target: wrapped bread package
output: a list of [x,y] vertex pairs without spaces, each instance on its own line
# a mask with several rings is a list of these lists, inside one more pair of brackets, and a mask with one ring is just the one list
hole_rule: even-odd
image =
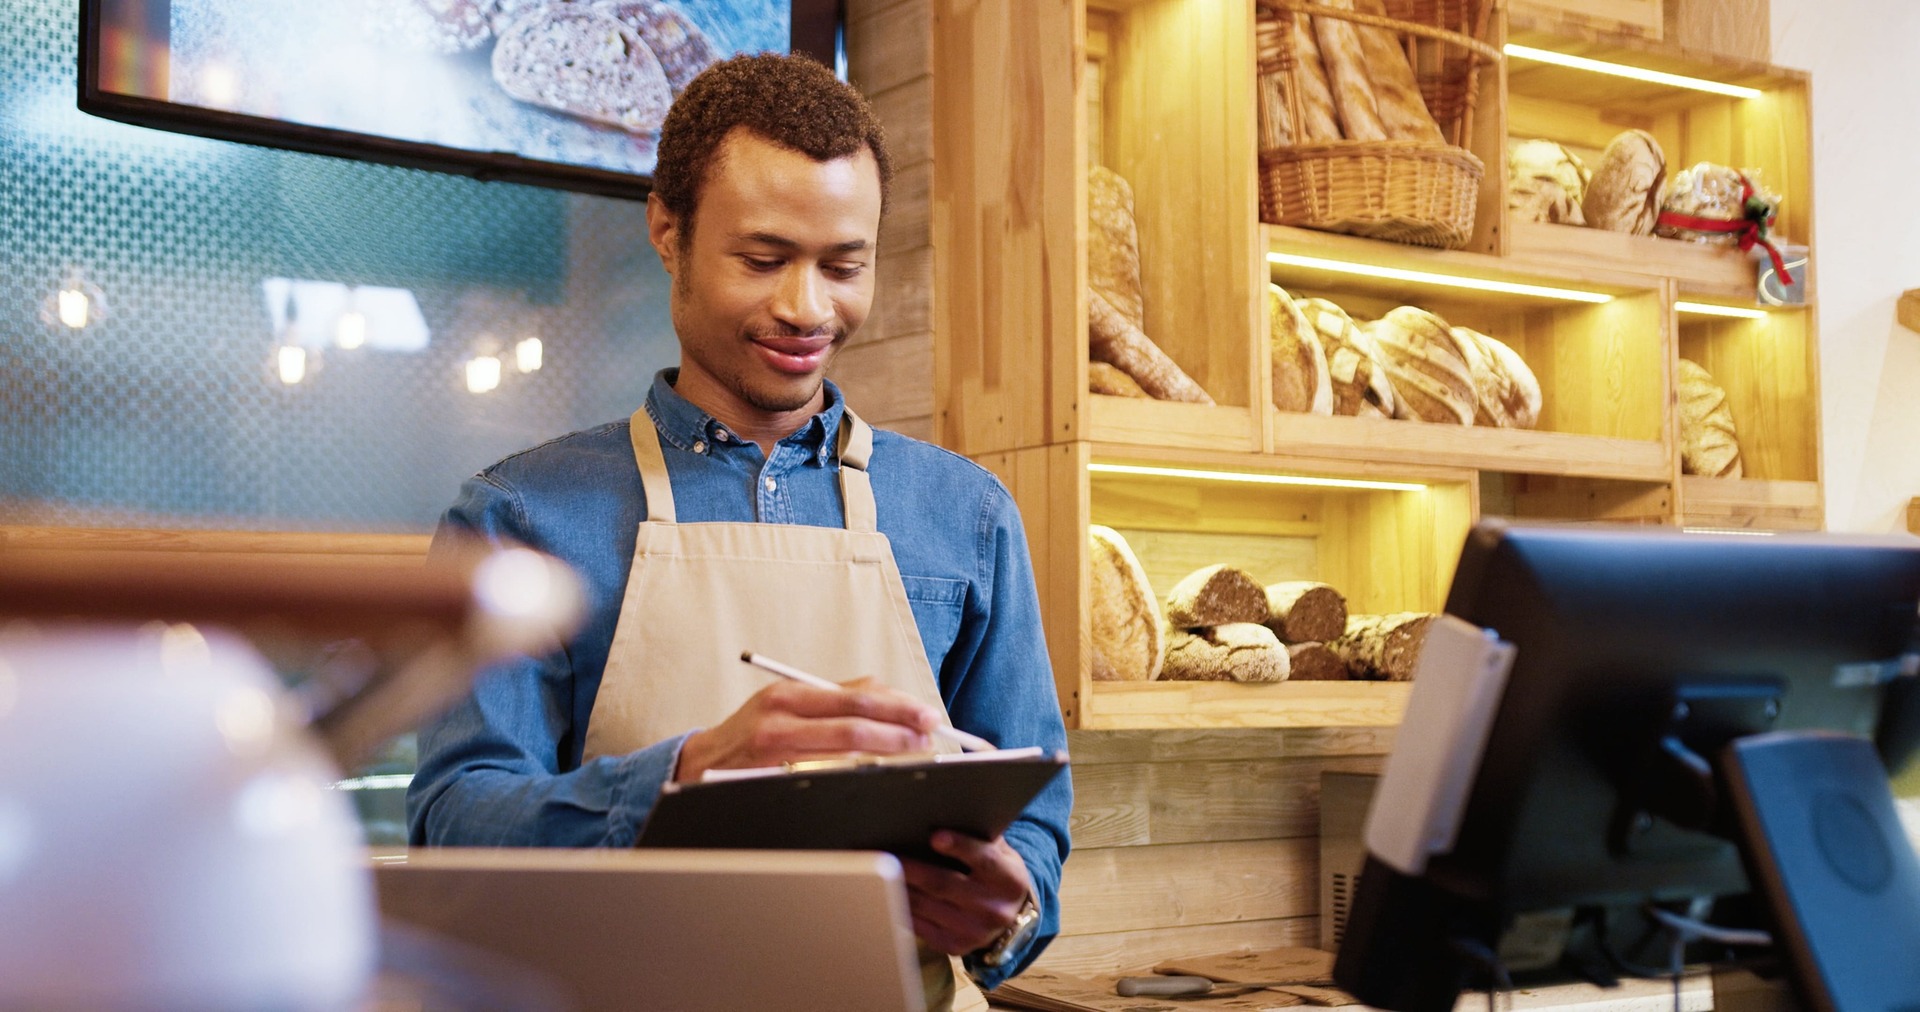
[[1326,355],[1333,398],[1333,414],[1346,416],[1393,417],[1395,398],[1382,354],[1370,335],[1356,324],[1342,308],[1328,300],[1316,298],[1297,302],[1298,309],[1318,334]]
[[1517,220],[1578,225],[1585,224],[1582,207],[1590,177],[1589,171],[1577,156],[1558,143],[1536,139],[1517,143],[1509,152],[1508,206]]
[[1774,221],[1780,197],[1754,181],[1752,174],[1721,165],[1702,162],[1673,174],[1667,184],[1654,234],[1712,245],[1742,245],[1743,237],[1757,231],[1757,239],[1764,238]]
[[1175,629],[1169,633],[1167,657],[1162,676],[1163,680],[1274,682],[1287,680],[1290,673],[1290,654],[1266,626],[1255,623],[1233,623],[1190,630]]
[[1197,570],[1181,580],[1169,591],[1166,601],[1166,620],[1173,628],[1182,629],[1240,623],[1265,623],[1270,613],[1266,589],[1248,573],[1227,565],[1217,564]]
[[1733,419],[1726,392],[1705,369],[1687,358],[1679,361],[1679,410],[1683,473],[1713,477],[1740,478],[1743,474],[1743,466]]
[[1663,197],[1667,170],[1664,152],[1654,137],[1643,130],[1628,130],[1614,137],[1605,150],[1598,166],[1593,170],[1582,205],[1586,224],[1591,227],[1637,235],[1653,234]]
[[1095,658],[1093,673],[1097,680],[1153,681],[1160,673],[1164,651],[1164,636],[1160,610],[1147,576],[1125,539],[1115,530],[1094,524],[1089,530],[1089,553],[1091,573],[1091,609],[1090,622]]
[[1476,382],[1467,360],[1478,350],[1464,350],[1446,321],[1427,311],[1403,305],[1365,327],[1386,360],[1396,399],[1396,417],[1472,426],[1477,412],[1478,398]]
[[1476,425],[1532,429],[1537,424],[1543,404],[1543,396],[1537,378],[1521,356],[1505,343],[1470,328],[1454,327],[1452,331],[1462,349],[1475,353],[1468,363],[1476,385]]
[[1329,415],[1334,413],[1334,397],[1326,353],[1317,330],[1309,322],[1291,296],[1277,285],[1269,284],[1268,298],[1270,329],[1272,396],[1275,407],[1283,411]]

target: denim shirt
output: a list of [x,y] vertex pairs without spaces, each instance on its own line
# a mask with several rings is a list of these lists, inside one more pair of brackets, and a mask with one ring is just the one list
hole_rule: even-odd
[[[421,730],[419,767],[408,793],[409,836],[415,845],[630,847],[663,785],[672,777],[686,733],[628,754],[582,761],[585,731],[605,667],[646,503],[625,420],[567,435],[507,458],[466,481],[435,538],[439,550],[456,528],[529,545],[572,564],[586,585],[589,615],[576,637],[548,656],[520,658],[487,670],[460,704]],[[1066,747],[1023,527],[1009,493],[991,473],[947,450],[878,429],[869,463],[879,530],[890,542],[938,689],[954,725],[1005,747]],[[659,431],[680,522],[755,522],[844,527],[835,443],[845,406],[836,387],[826,383],[826,408],[776,445],[770,458],[674,391],[675,369],[657,375],[644,407]],[[1036,943],[981,981],[988,987],[1026,965],[1057,931],[1059,871],[1069,849],[1070,780],[1063,775],[1037,797],[1005,835],[1029,869],[1043,917]]]

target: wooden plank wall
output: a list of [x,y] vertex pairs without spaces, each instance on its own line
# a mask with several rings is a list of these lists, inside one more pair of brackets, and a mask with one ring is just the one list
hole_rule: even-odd
[[1062,932],[1040,962],[1059,971],[1101,973],[1147,966],[1162,959],[1252,947],[1319,944],[1318,860],[1319,784],[1322,771],[1377,772],[1393,738],[1392,728],[1185,731],[1079,731],[1068,734],[1076,799],[1072,820],[1074,848],[1062,876]]
[[881,229],[874,306],[867,321],[838,356],[831,373],[856,411],[872,423],[922,439],[932,439],[933,389],[933,257],[931,232],[932,120],[932,0],[846,0],[849,79],[869,99],[883,123],[895,168],[889,211]]

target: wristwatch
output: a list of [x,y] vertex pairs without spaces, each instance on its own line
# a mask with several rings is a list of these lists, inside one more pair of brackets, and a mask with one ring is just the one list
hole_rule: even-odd
[[1040,911],[1036,900],[1030,891],[1011,925],[996,939],[978,953],[978,961],[986,967],[997,968],[1007,961],[1012,953],[1029,941],[1038,931],[1040,924]]

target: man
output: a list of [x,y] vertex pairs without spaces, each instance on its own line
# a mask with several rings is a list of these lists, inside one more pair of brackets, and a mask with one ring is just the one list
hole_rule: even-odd
[[[648,214],[649,238],[673,280],[669,308],[682,353],[679,369],[662,371],[634,419],[566,436],[506,459],[469,480],[441,526],[529,544],[574,564],[589,585],[592,613],[584,630],[561,650],[484,674],[465,703],[422,732],[419,770],[408,797],[414,844],[629,846],[664,782],[698,780],[705,770],[847,754],[931,751],[931,730],[947,721],[1004,747],[1065,747],[1026,544],[1010,495],[987,471],[938,447],[865,427],[824,377],[829,362],[872,306],[876,244],[892,170],[879,126],[862,97],[805,57],[739,56],[706,70],[676,102],[664,125]],[[1061,776],[999,840],[936,834],[930,845],[968,868],[964,873],[908,861],[906,872],[913,923],[925,949],[965,958],[965,969],[987,987],[1023,968],[1057,930],[1057,890],[1072,790]],[[768,678],[736,660],[745,648],[835,677],[871,676],[836,692]],[[979,998],[956,974],[963,1006]]]

